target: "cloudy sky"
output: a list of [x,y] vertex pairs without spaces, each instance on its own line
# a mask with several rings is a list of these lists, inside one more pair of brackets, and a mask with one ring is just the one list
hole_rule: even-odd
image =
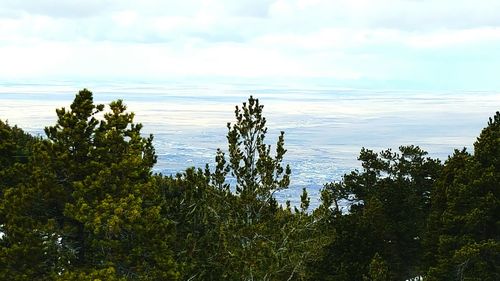
[[352,87],[364,87],[484,90],[500,90],[500,0],[229,0],[184,0],[180,1],[156,0],[0,0],[0,81],[19,80],[85,80],[156,81],[181,79],[217,79],[225,81],[302,81]]

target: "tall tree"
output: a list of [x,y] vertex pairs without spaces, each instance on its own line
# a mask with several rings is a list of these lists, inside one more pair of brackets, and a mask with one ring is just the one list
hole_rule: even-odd
[[435,188],[427,238],[427,256],[429,263],[428,280],[486,280],[491,281],[500,279],[500,146],[500,113],[498,112],[489,121],[487,127],[483,129],[474,146],[474,155],[469,154],[465,150],[457,151],[446,162],[444,171]]
[[[324,250],[324,258],[312,266],[320,270],[313,275],[322,280],[362,280],[363,276],[371,276],[370,262],[374,261],[374,265],[380,264],[379,260],[384,260],[388,267],[388,280],[404,280],[423,274],[420,265],[421,241],[430,204],[430,192],[441,167],[439,162],[425,156],[426,152],[415,146],[402,146],[399,154],[388,150],[378,153],[362,148],[359,158],[362,162],[363,170],[344,175],[342,182],[326,185],[323,194],[323,205],[319,208],[331,224],[325,226],[325,232],[331,236],[332,242]],[[348,212],[342,214],[338,204],[343,201],[349,204]]]
[[[0,164],[0,265],[0,280],[31,280],[35,279],[46,280],[49,273],[53,271],[56,262],[57,240],[52,234],[54,229],[53,221],[48,220],[49,207],[50,203],[41,199],[48,190],[46,189],[50,183],[50,172],[44,169],[37,168],[33,163],[35,159],[48,160],[46,154],[39,153],[42,141],[25,133],[17,127],[10,127],[7,123],[0,122]],[[51,165],[47,163],[46,167]]]
[[282,163],[284,155],[286,151],[284,148],[284,131],[279,136],[276,145],[275,157],[271,156],[271,146],[265,143],[265,137],[267,132],[266,121],[262,114],[263,106],[259,104],[259,100],[250,96],[248,103],[244,102],[242,108],[236,107],[235,113],[236,123],[232,124],[228,123],[228,127],[229,131],[227,136],[229,156],[229,163],[226,163],[224,157],[218,158],[217,167],[224,167],[223,171],[229,171],[231,176],[236,180],[235,190],[237,195],[240,197],[246,211],[245,221],[250,223],[261,215],[262,208],[261,204],[274,205],[274,193],[289,186],[291,170],[289,166],[283,167]]
[[228,254],[224,250],[224,236],[227,235],[225,225],[228,220],[229,211],[232,207],[234,196],[230,193],[209,184],[209,177],[200,169],[189,168],[184,172],[178,174],[174,177],[167,177],[160,175],[154,176],[153,182],[159,189],[162,195],[162,215],[172,221],[176,229],[176,242],[173,249],[175,253],[177,262],[181,265],[181,280],[222,280],[225,269],[222,262]]
[[282,208],[275,199],[275,193],[289,186],[291,169],[282,164],[285,153],[283,132],[278,136],[274,156],[271,150],[271,145],[267,144],[265,139],[267,131],[266,120],[262,113],[264,108],[252,95],[241,108],[237,106],[235,112],[236,123],[228,125],[228,161],[221,149],[217,150],[215,171],[206,171],[212,185],[226,192],[234,192],[220,210],[224,219],[220,226],[220,249],[219,260],[223,268],[221,275],[223,279],[240,280],[295,280],[304,279],[305,261],[310,257],[314,242],[310,235],[314,224],[311,217],[305,212],[308,206],[307,192],[303,196],[302,211],[292,212],[290,208]]
[[[104,105],[94,105],[92,94],[89,90],[82,90],[76,96],[69,111],[64,108],[57,110],[58,120],[56,125],[46,128],[47,140],[41,145],[31,161],[31,180],[24,185],[11,190],[9,194],[12,203],[8,202],[6,206],[29,221],[21,226],[21,232],[35,233],[43,245],[51,245],[52,256],[39,257],[42,263],[49,261],[52,268],[39,278],[52,274],[52,278],[70,279],[74,276],[95,276],[106,273],[122,278],[138,280],[166,280],[177,279],[178,275],[170,248],[173,229],[169,221],[161,216],[160,197],[155,185],[151,184],[151,169],[156,160],[152,143],[152,136],[145,138],[140,135],[141,125],[133,123],[134,114],[126,112],[126,108],[120,100],[110,103],[110,112],[104,114],[100,121],[97,117],[104,109]],[[8,231],[5,237],[15,240],[14,232]],[[20,206],[34,206],[27,209],[34,212],[19,209],[13,202]],[[11,243],[7,250],[12,250],[15,244]]]
[[0,192],[0,196],[2,195],[5,188],[13,185],[21,179],[22,175],[16,173],[17,168],[13,167],[17,164],[20,165],[27,163],[29,158],[32,153],[33,147],[39,140],[39,139],[32,136],[16,126],[11,126],[6,122],[0,120]]

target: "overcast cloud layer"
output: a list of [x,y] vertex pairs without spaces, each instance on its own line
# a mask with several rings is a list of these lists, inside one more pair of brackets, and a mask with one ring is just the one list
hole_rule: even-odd
[[384,87],[445,89],[500,90],[500,1],[496,0],[314,0],[261,0],[227,1],[103,0],[40,0],[34,1],[0,0],[0,80],[19,79],[83,79],[153,81],[195,77],[227,79],[250,79],[254,81],[293,80],[312,81],[342,86],[365,87],[372,85]]

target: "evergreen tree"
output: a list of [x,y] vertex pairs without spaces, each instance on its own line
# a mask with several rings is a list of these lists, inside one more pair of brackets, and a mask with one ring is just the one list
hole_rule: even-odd
[[[33,147],[39,139],[28,134],[16,126],[11,126],[7,123],[0,120],[0,196],[2,195],[5,188],[13,185],[21,179],[24,175],[16,173],[17,168],[23,164],[27,163],[28,159],[32,153]],[[17,163],[18,167],[14,167]],[[1,220],[0,225],[2,225]]]
[[[292,213],[291,209],[280,207],[274,196],[277,191],[287,188],[290,182],[290,167],[281,165],[285,153],[283,132],[279,135],[274,156],[272,156],[270,145],[266,144],[265,137],[267,132],[266,121],[262,114],[263,107],[258,100],[250,97],[247,103],[243,103],[243,107],[235,107],[236,124],[228,124],[228,162],[222,150],[217,151],[215,172],[206,171],[211,184],[227,194],[228,200],[223,203],[220,212],[223,219],[220,225],[219,241],[221,245],[218,256],[222,272],[221,279],[232,280],[298,280],[304,278],[305,261],[310,257],[313,248],[314,240],[309,236],[315,226],[311,218],[305,211],[307,207],[307,194],[303,195],[303,212]],[[234,191],[234,195],[229,196],[229,191]],[[235,183],[232,187],[227,181]]]
[[[151,169],[156,160],[151,137],[145,138],[140,135],[141,125],[133,123],[134,114],[125,112],[126,108],[120,100],[110,104],[111,112],[105,114],[100,122],[97,117],[104,109],[104,105],[94,105],[91,91],[83,90],[77,95],[69,111],[64,108],[57,110],[58,120],[55,126],[46,128],[47,140],[38,146],[30,162],[28,181],[6,191],[2,208],[8,210],[2,257],[6,260],[31,253],[39,263],[33,269],[25,268],[26,279],[65,278],[71,279],[77,276],[96,276],[112,272],[118,278],[138,280],[168,280],[177,279],[178,275],[170,247],[173,229],[170,222],[161,216],[160,197],[155,185],[151,183]],[[33,244],[33,249],[26,251]],[[32,271],[41,268],[37,273]]]
[[390,279],[389,273],[389,269],[387,264],[381,257],[377,252],[371,261],[369,267],[369,276],[368,278],[364,278],[364,280],[377,281],[385,281]]
[[54,226],[53,221],[48,220],[49,207],[50,203],[42,199],[50,182],[50,173],[43,169],[38,168],[32,163],[34,159],[47,160],[46,154],[40,153],[41,141],[25,133],[17,127],[10,127],[7,123],[0,122],[0,151],[1,155],[0,186],[0,263],[0,280],[46,280],[48,274],[54,270],[55,258],[53,254],[57,252],[57,241],[53,235]]
[[[421,241],[430,204],[430,193],[434,180],[439,176],[440,166],[438,161],[425,157],[426,152],[415,146],[402,146],[399,154],[388,150],[378,153],[362,148],[359,158],[362,162],[363,170],[346,174],[341,182],[326,185],[323,194],[323,204],[320,208],[324,216],[329,216],[330,225],[325,225],[325,233],[329,233],[332,241],[324,250],[323,259],[312,265],[314,278],[318,280],[360,280],[365,276],[369,276],[371,258],[376,254],[387,262],[389,280],[405,280],[422,274],[420,260],[422,249]],[[338,205],[340,201],[349,202],[349,212],[341,214]]]
[[429,266],[428,280],[478,280],[491,281],[500,279],[500,132],[500,113],[497,112],[495,116],[489,120],[488,125],[481,133],[474,145],[474,155],[468,154],[465,150],[456,152],[446,162],[444,171],[435,188],[427,238],[427,255],[430,261]]
[[274,154],[266,140],[267,129],[262,105],[252,97],[235,110],[236,123],[228,124],[228,151],[217,149],[214,170],[189,168],[175,176],[152,175],[152,167],[157,161],[151,137],[141,136],[142,125],[134,123],[134,113],[129,113],[121,100],[112,102],[106,112],[105,106],[94,104],[92,93],[84,89],[77,94],[70,108],[57,109],[57,124],[45,129],[47,139],[33,137],[16,127],[0,121],[0,280],[352,280],[406,280],[421,276],[428,280],[500,280],[500,185],[500,112],[491,118],[474,145],[474,154],[457,150],[442,166],[439,161],[427,157],[426,152],[415,146],[401,146],[398,153],[388,150],[378,153],[362,148],[359,158],[363,168],[344,175],[341,181],[326,184],[321,192],[322,205],[309,214],[310,199],[305,188],[302,193],[300,206],[278,203],[274,195],[290,185],[290,168],[282,164],[285,153],[283,131],[278,137]]
[[223,280],[223,273],[226,269],[223,266],[222,262],[228,254],[224,250],[224,236],[227,235],[225,224],[229,219],[228,214],[233,205],[234,195],[209,184],[209,177],[200,169],[189,168],[185,172],[178,174],[174,177],[167,177],[160,175],[156,175],[153,180],[154,184],[158,186],[163,198],[162,209],[162,215],[173,222],[176,229],[176,242],[173,249],[176,255],[176,260],[181,266],[181,280]]
[[228,127],[229,131],[227,137],[228,141],[229,159],[227,165],[223,156],[218,159],[217,167],[224,167],[222,171],[229,171],[231,176],[236,180],[235,190],[241,201],[246,212],[245,214],[244,221],[250,224],[254,221],[259,219],[262,213],[264,207],[276,208],[276,203],[274,197],[274,192],[288,188],[290,181],[290,175],[291,171],[289,166],[283,167],[281,163],[286,152],[284,148],[284,132],[281,133],[276,144],[276,150],[274,158],[271,154],[271,146],[265,143],[265,137],[267,132],[266,121],[262,114],[263,105],[260,105],[258,99],[255,99],[251,96],[248,101],[248,105],[245,101],[241,110],[237,105],[235,111],[236,123],[232,125],[228,122]]

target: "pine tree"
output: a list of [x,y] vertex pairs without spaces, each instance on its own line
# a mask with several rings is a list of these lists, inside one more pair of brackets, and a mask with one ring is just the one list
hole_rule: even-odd
[[[33,147],[39,140],[39,139],[32,136],[16,126],[11,126],[7,123],[0,120],[0,197],[1,197],[5,188],[13,186],[22,178],[22,174],[15,173],[19,167],[13,167],[16,165],[21,166],[27,163],[29,158],[32,153]],[[0,225],[2,225],[1,220]]]
[[[362,162],[363,170],[344,175],[342,182],[327,184],[322,192],[323,204],[316,212],[330,224],[324,225],[324,232],[331,236],[331,242],[323,251],[323,258],[313,265],[313,278],[324,281],[331,277],[335,280],[360,280],[365,276],[369,276],[371,258],[377,253],[388,265],[388,280],[405,280],[423,274],[421,267],[422,238],[430,204],[430,192],[441,168],[439,161],[426,157],[426,152],[415,146],[401,146],[399,154],[388,150],[378,153],[362,148],[359,158]],[[339,209],[339,201],[348,202],[349,211],[343,214]]]
[[1,165],[0,174],[0,262],[0,280],[47,280],[48,275],[53,271],[57,262],[52,255],[57,252],[57,240],[53,234],[54,230],[54,224],[49,215],[51,202],[42,199],[48,191],[48,187],[51,183],[51,173],[45,169],[50,163],[42,169],[32,163],[36,160],[48,160],[46,154],[39,153],[42,141],[27,134],[17,127],[10,127],[7,123],[0,122],[0,161]]
[[494,117],[489,120],[487,127],[483,129],[474,146],[474,155],[470,155],[464,150],[455,152],[445,164],[445,169],[435,189],[427,239],[427,255],[431,261],[427,280],[500,280],[500,274],[500,148],[500,113],[497,112]]
[[[248,103],[244,102],[241,110],[237,105],[235,111],[236,123],[232,125],[228,122],[228,127],[229,131],[227,137],[228,141],[229,161],[224,168],[225,171],[230,171],[230,175],[236,180],[236,184],[235,188],[236,194],[240,197],[246,211],[245,221],[250,223],[254,220],[258,220],[262,212],[262,203],[269,207],[275,208],[274,193],[280,190],[288,188],[290,181],[291,170],[289,166],[283,167],[282,164],[283,158],[286,151],[284,148],[284,132],[281,133],[276,144],[276,150],[274,158],[271,154],[271,146],[265,143],[265,137],[267,132],[266,121],[262,114],[263,106],[259,104],[259,101],[251,96],[248,101]],[[225,160],[223,156],[219,158],[218,166],[224,166]]]
[[153,182],[159,189],[163,197],[162,210],[162,215],[174,223],[176,230],[176,242],[173,249],[176,255],[176,261],[181,265],[181,280],[223,280],[223,273],[225,269],[222,261],[226,259],[226,255],[223,236],[231,234],[225,232],[225,222],[229,221],[228,214],[233,205],[234,197],[231,193],[209,184],[210,178],[200,169],[189,168],[184,172],[178,174],[174,177],[167,177],[160,175],[154,176]]
[[[29,252],[36,258],[34,269],[25,268],[26,276],[35,276],[39,279],[66,278],[70,279],[79,276],[98,276],[111,272],[118,278],[138,280],[175,280],[178,276],[170,247],[173,231],[170,221],[161,216],[161,198],[157,189],[151,182],[151,169],[156,160],[152,143],[152,136],[145,138],[140,133],[142,125],[133,123],[134,114],[125,112],[126,108],[120,100],[110,103],[110,111],[98,120],[104,109],[104,105],[94,105],[92,94],[89,90],[82,90],[76,96],[69,110],[64,108],[57,110],[58,120],[56,125],[46,128],[47,139],[38,146],[30,161],[28,180],[9,191],[4,208],[8,208],[10,219],[6,226],[10,228],[5,234],[7,243],[3,256],[6,260],[16,255],[26,255],[28,246],[32,248]],[[16,242],[23,246],[17,252]]]
[[236,122],[228,125],[228,160],[226,160],[226,154],[219,149],[216,155],[215,172],[206,171],[212,185],[228,195],[219,209],[222,219],[219,228],[220,251],[217,257],[221,267],[221,278],[228,280],[303,280],[305,276],[304,268],[314,249],[313,245],[316,241],[310,237],[314,227],[313,218],[306,213],[309,202],[306,191],[302,197],[302,208],[295,213],[279,205],[275,198],[275,193],[288,187],[290,182],[291,168],[282,164],[285,153],[283,131],[278,137],[274,157],[271,151],[271,146],[264,141],[267,132],[266,121],[262,114],[263,107],[258,100],[251,97],[241,108],[237,106],[235,112]]

